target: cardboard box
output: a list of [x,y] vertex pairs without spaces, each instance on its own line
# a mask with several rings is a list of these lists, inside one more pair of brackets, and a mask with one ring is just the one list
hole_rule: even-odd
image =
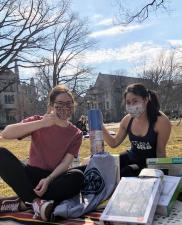
[[160,169],[166,174],[164,175],[178,176],[182,176],[182,158],[148,158],[146,162],[147,163],[147,167],[150,168]]
[[164,176],[163,182],[163,186],[161,195],[157,206],[156,213],[165,216],[169,216],[169,215],[176,200],[180,191],[180,185],[181,179],[180,177],[170,176]]
[[107,205],[100,218],[101,224],[112,224],[116,225],[141,224],[148,225],[152,224],[153,219],[162,188],[162,180],[159,178],[143,178],[127,177],[123,177],[120,181]]

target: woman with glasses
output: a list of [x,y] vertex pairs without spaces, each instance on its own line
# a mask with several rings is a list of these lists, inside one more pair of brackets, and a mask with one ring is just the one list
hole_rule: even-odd
[[8,139],[21,139],[31,135],[31,142],[28,162],[26,166],[8,150],[4,148],[0,147],[0,176],[15,192],[18,196],[18,199],[0,200],[0,212],[23,210],[27,208],[27,205],[31,205],[36,216],[40,216],[45,221],[49,220],[50,214],[55,204],[66,199],[70,198],[79,193],[83,185],[84,175],[79,169],[68,169],[74,158],[78,156],[78,152],[82,141],[82,132],[71,123],[69,119],[74,109],[74,100],[72,95],[68,88],[63,85],[58,85],[51,90],[49,97],[48,112],[43,116],[33,116],[26,119],[19,123],[8,125],[2,132],[2,137]]
[[146,89],[144,85],[139,83],[135,83],[128,86],[125,91],[124,95],[124,99],[126,108],[127,115],[121,120],[119,129],[118,133],[114,137],[109,134],[105,127],[103,127],[104,139],[110,147],[116,147],[120,145],[124,140],[128,136],[131,146],[129,150],[125,152],[120,154],[120,177],[134,176],[138,176],[141,170],[146,167],[146,158],[166,157],[165,148],[170,135],[171,127],[170,122],[168,118],[164,113],[160,111],[160,106],[155,92]]

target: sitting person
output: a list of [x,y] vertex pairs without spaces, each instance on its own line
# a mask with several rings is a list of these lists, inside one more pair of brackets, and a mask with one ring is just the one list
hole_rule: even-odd
[[82,115],[76,124],[77,128],[79,128],[83,133],[83,135],[86,135],[88,131],[87,130],[87,124],[86,117],[83,115]]
[[28,162],[26,166],[8,150],[2,147],[0,149],[0,176],[14,191],[18,196],[17,200],[0,200],[0,212],[23,210],[27,208],[27,204],[32,206],[35,216],[40,216],[45,222],[49,219],[51,211],[53,210],[53,205],[78,194],[83,186],[84,178],[83,174],[80,170],[74,169],[68,169],[75,157],[77,157],[82,140],[82,132],[72,124],[69,120],[74,108],[74,100],[70,91],[63,85],[58,85],[51,90],[49,98],[48,112],[43,116],[33,116],[26,119],[19,123],[8,125],[2,132],[2,137],[8,139],[21,139],[31,135],[31,143]]
[[138,176],[141,170],[146,167],[146,158],[166,157],[165,148],[170,135],[171,127],[170,122],[168,118],[164,113],[160,111],[160,106],[156,94],[152,91],[146,89],[144,85],[137,83],[128,86],[124,94],[124,98],[126,107],[127,115],[121,120],[119,130],[116,136],[111,136],[105,127],[103,126],[104,141],[111,147],[116,147],[120,145],[128,135],[131,146],[130,150],[120,154],[120,177],[134,176]]

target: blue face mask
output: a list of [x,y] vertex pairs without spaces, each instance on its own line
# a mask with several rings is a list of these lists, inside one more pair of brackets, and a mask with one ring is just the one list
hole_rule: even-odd
[[145,112],[145,108],[143,104],[144,103],[137,103],[139,104],[131,105],[127,105],[126,103],[126,109],[127,113],[128,113],[133,117],[138,117],[143,113]]

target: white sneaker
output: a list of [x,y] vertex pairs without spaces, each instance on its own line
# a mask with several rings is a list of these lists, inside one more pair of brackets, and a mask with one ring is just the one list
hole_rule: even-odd
[[33,209],[34,213],[34,216],[32,217],[36,218],[40,216],[43,221],[48,221],[50,217],[53,207],[53,205],[54,201],[49,201],[38,199],[36,199],[32,204]]

